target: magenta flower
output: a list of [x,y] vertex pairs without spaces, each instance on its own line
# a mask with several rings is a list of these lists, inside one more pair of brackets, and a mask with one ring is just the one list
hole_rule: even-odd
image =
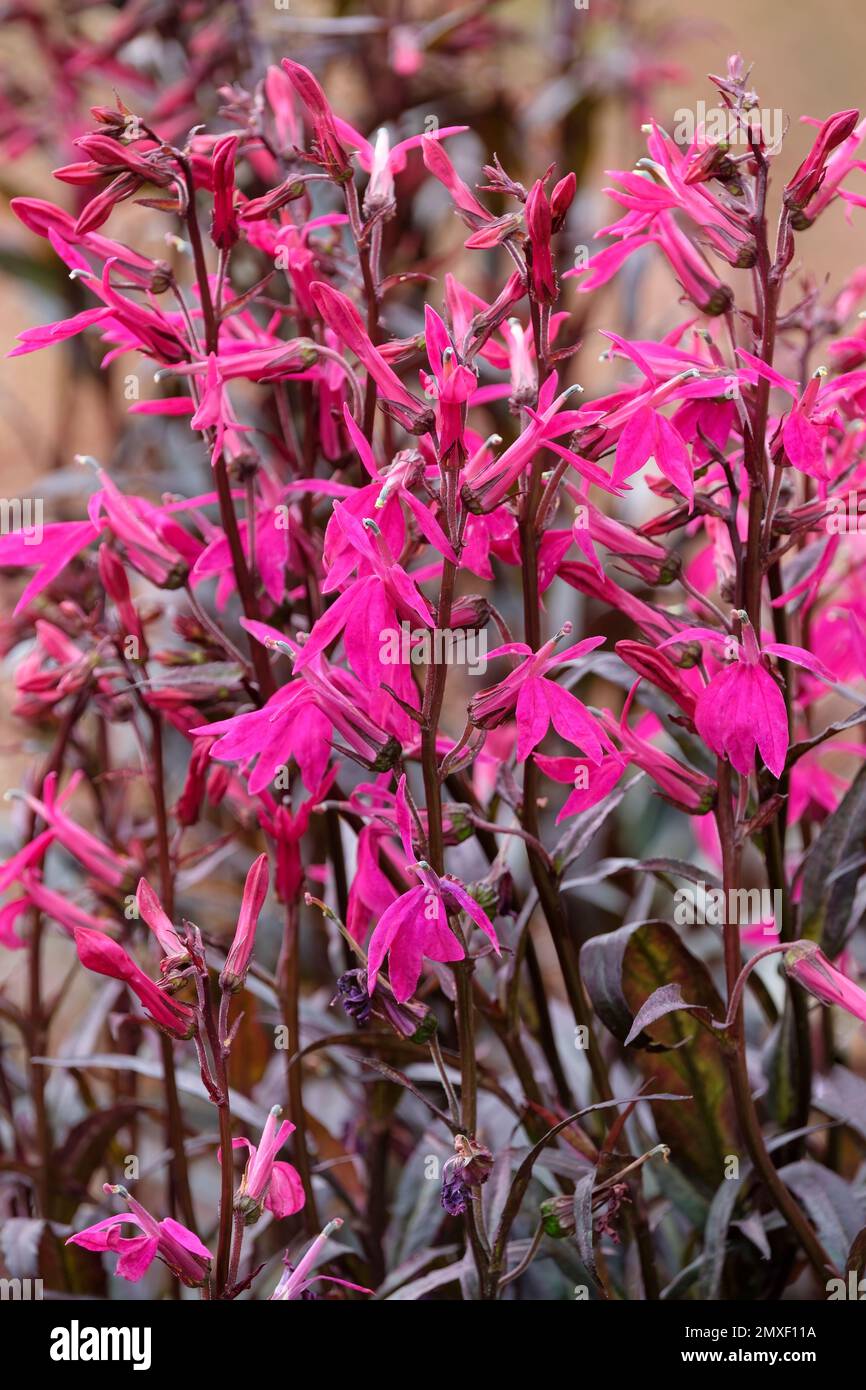
[[587,416],[581,411],[561,409],[565,403],[581,387],[573,385],[557,396],[557,373],[550,373],[539,392],[537,411],[530,406],[524,406],[531,423],[499,457],[491,457],[486,449],[480,450],[463,471],[463,496],[471,510],[490,512],[504,500],[515,483],[526,471],[542,447],[549,449],[567,462],[588,481],[611,493],[618,490],[606,473],[595,463],[556,441],[598,418],[596,411]]
[[[395,559],[379,524],[371,518],[359,521],[346,504],[334,507],[333,518],[344,539],[338,573],[329,573],[325,591],[335,588],[338,576],[344,581],[356,569],[359,578],[347,587],[314,625],[304,644],[295,670],[302,671],[329,646],[340,631],[344,630],[350,662],[358,675],[375,685],[375,667],[364,663],[361,651],[372,642],[378,650],[378,638],[383,630],[398,627],[398,618],[433,626],[430,607],[411,577]],[[357,640],[363,632],[363,642]]]
[[613,751],[609,739],[579,699],[547,677],[548,672],[566,663],[580,658],[604,643],[604,637],[588,638],[556,655],[555,648],[561,637],[571,632],[571,624],[567,622],[559,633],[535,652],[523,643],[508,643],[488,653],[488,659],[503,655],[523,656],[527,658],[498,684],[483,691],[471,700],[469,710],[471,721],[482,728],[494,728],[513,714],[516,718],[518,730],[517,761],[523,761],[545,736],[551,723],[562,738],[583,749],[592,762],[600,764],[605,750]]
[[418,400],[411,395],[375,345],[371,341],[356,307],[346,295],[325,282],[317,281],[312,284],[310,291],[317,310],[323,320],[336,335],[356,356],[376,383],[396,418],[411,428],[420,422],[424,414],[423,408]]
[[406,169],[408,152],[419,147],[425,139],[440,140],[465,132],[468,126],[452,126],[408,137],[391,146],[387,128],[383,127],[377,130],[374,143],[365,138],[345,120],[335,116],[335,126],[342,143],[349,148],[353,148],[361,168],[370,175],[364,198],[364,209],[367,214],[379,213],[394,200],[394,176]]
[[829,155],[853,133],[858,122],[859,112],[854,109],[839,112],[827,118],[821,126],[812,148],[785,187],[783,197],[787,207],[798,210],[804,208],[819,190],[824,179]]
[[214,205],[211,232],[211,239],[220,250],[228,252],[238,239],[238,220],[234,204],[235,184],[234,168],[238,137],[229,134],[216,141],[213,152],[213,179]]
[[311,797],[303,801],[296,812],[282,802],[270,809],[268,796],[261,797],[263,804],[259,814],[262,827],[273,842],[275,862],[274,888],[279,902],[290,903],[294,901],[302,888],[305,871],[302,856],[302,845],[309,830],[311,815],[324,797],[337,774],[337,768],[333,767]]
[[425,957],[440,962],[452,962],[464,959],[466,952],[448,923],[448,914],[463,911],[486,933],[498,955],[500,949],[494,927],[481,907],[458,881],[449,876],[439,877],[423,860],[413,866],[422,883],[401,896],[385,910],[373,931],[368,950],[368,991],[372,993],[385,956],[389,955],[389,980],[397,1002],[405,1003],[415,991]]
[[220,976],[221,987],[232,993],[242,989],[250,963],[258,920],[268,891],[269,877],[267,854],[262,854],[255,860],[247,874],[234,938]]
[[663,582],[671,565],[670,557],[664,548],[598,509],[590,500],[587,494],[572,484],[566,483],[566,489],[576,502],[575,521],[572,530],[573,541],[593,567],[600,579],[604,580],[604,569],[595,549],[595,543],[600,543],[625,561],[641,578],[652,584]]
[[39,536],[22,530],[0,536],[0,567],[35,568],[36,572],[25,588],[14,609],[16,615],[21,612],[61,574],[76,556],[89,547],[98,535],[97,527],[90,520],[79,522],[58,522],[45,524]]
[[26,896],[10,900],[0,908],[0,946],[10,950],[16,950],[23,949],[27,944],[25,940],[18,936],[15,927],[16,921],[31,909],[31,903],[29,897]]
[[164,974],[188,957],[187,949],[164,910],[157,895],[144,878],[139,880],[136,895],[136,902],[140,915],[156,937],[164,953],[164,958],[161,963],[161,970]]
[[172,998],[148,977],[119,944],[102,932],[81,926],[72,928],[79,958],[86,967],[95,972],[124,982],[136,995],[152,1019],[166,1032],[179,1039],[192,1037],[195,1020],[194,1011],[188,1006]]
[[361,942],[365,939],[371,918],[379,920],[398,897],[397,891],[387,877],[380,866],[378,852],[379,844],[385,832],[374,826],[365,826],[358,838],[356,867],[349,893],[346,927],[353,940]]
[[784,954],[783,963],[787,974],[826,1005],[837,1005],[866,1024],[866,992],[833,965],[816,944],[799,941]]
[[734,658],[731,664],[713,677],[697,698],[695,724],[699,734],[717,755],[728,759],[740,774],[747,776],[753,771],[756,749],[774,776],[779,777],[783,769],[789,742],[788,718],[782,691],[762,658],[771,655],[804,667],[830,683],[836,679],[820,659],[799,647],[773,642],[759,646],[746,614],[740,613],[743,635],[742,644],[720,632],[701,627],[686,628],[661,643],[661,648],[695,639],[711,642],[732,652]]
[[450,159],[436,139],[426,134],[422,141],[422,150],[424,162],[429,171],[446,187],[457,207],[471,226],[475,227],[493,221],[492,215],[485,209],[457,173]]
[[286,57],[280,65],[309,113],[312,122],[319,158],[330,177],[339,182],[352,177],[352,169],[345,149],[337,133],[333,111],[318,81],[306,67]]
[[706,775],[691,768],[665,753],[641,737],[626,724],[627,704],[620,720],[616,721],[606,710],[603,717],[606,725],[621,743],[623,756],[650,776],[665,799],[688,814],[704,814],[711,808],[716,790],[715,783]]
[[[434,514],[410,490],[426,472],[424,458],[416,451],[404,450],[396,454],[384,474],[380,468],[370,445],[345,404],[341,412],[348,435],[372,481],[367,485],[354,489],[345,488],[346,495],[339,507],[334,507],[326,530],[324,556],[328,571],[327,590],[339,587],[358,564],[356,548],[361,540],[356,529],[350,535],[340,521],[340,510],[345,507],[360,524],[372,512],[393,555],[401,553],[408,538],[400,504],[405,504],[421,534],[442,555],[456,564],[457,557]],[[369,556],[369,541],[363,541],[365,551]],[[371,565],[375,565],[376,556],[370,556]]]
[[282,1110],[276,1105],[269,1113],[258,1146],[254,1146],[246,1137],[233,1138],[233,1148],[246,1147],[249,1156],[242,1179],[234,1200],[235,1209],[245,1213],[247,1225],[254,1223],[264,1206],[279,1219],[294,1214],[304,1206],[305,1196],[300,1176],[291,1164],[276,1160],[276,1156],[296,1127],[288,1121],[277,1124]]
[[[89,1251],[118,1253],[120,1257],[115,1273],[131,1282],[140,1281],[156,1257],[161,1259],[175,1276],[189,1287],[200,1287],[208,1278],[212,1257],[210,1252],[193,1232],[172,1218],[158,1221],[121,1186],[105,1184],[103,1190],[108,1194],[119,1194],[128,1202],[129,1211],[106,1218],[68,1238],[65,1244],[75,1244]],[[143,1234],[132,1237],[121,1235],[123,1225],[137,1226]]]
[[35,907],[72,934],[77,927],[86,927],[102,934],[108,924],[104,919],[99,919],[79,906],[65,894],[57,892],[45,886],[38,874],[26,871],[22,876],[21,881],[26,891],[26,897],[23,901],[25,906]]
[[691,464],[685,442],[674,425],[659,412],[646,405],[641,407],[632,415],[621,434],[616,448],[616,460],[612,481],[615,486],[621,484],[652,459],[661,472],[691,504],[694,496]]
[[551,252],[552,220],[551,206],[541,180],[537,180],[530,191],[525,203],[525,218],[529,238],[531,274],[533,294],[538,303],[548,305],[556,301],[557,289]]
[[286,1262],[284,1271],[269,1301],[295,1301],[301,1299],[313,1283],[319,1281],[332,1283],[358,1292],[373,1294],[374,1290],[330,1276],[311,1274],[322,1251],[330,1236],[343,1226],[342,1218],[334,1218],[310,1244],[296,1267],[292,1266]]
[[659,749],[628,726],[627,719],[637,685],[630,692],[619,720],[606,710],[601,715],[602,723],[621,744],[621,753],[606,755],[599,767],[591,767],[588,760],[565,757],[537,757],[538,765],[552,780],[574,785],[572,791],[557,818],[557,822],[594,806],[608,794],[631,765],[640,769],[652,779],[665,799],[687,814],[704,814],[711,808],[715,794],[715,782]]
[[117,852],[79,824],[65,811],[64,804],[82,779],[82,773],[74,774],[62,796],[57,795],[57,775],[52,773],[44,781],[41,799],[25,792],[20,794],[28,807],[50,827],[57,841],[92,874],[99,880],[116,888],[121,887],[134,868],[133,861]]
[[13,199],[10,206],[18,219],[30,230],[40,236],[51,239],[59,254],[62,248],[80,247],[102,261],[113,258],[123,264],[125,273],[143,286],[149,285],[157,268],[156,262],[120,242],[112,240],[92,231],[81,232],[76,229],[75,218],[64,210],[42,199],[21,197]]
[[76,336],[85,329],[110,317],[111,309],[103,307],[84,310],[69,318],[23,330],[18,337],[18,345],[9,351],[7,356],[12,357],[22,356],[66,340],[71,337]]
[[628,210],[617,223],[602,229],[599,235],[615,237],[615,241],[592,258],[586,266],[565,274],[585,276],[579,288],[584,293],[606,282],[632,254],[651,241],[657,243],[689,296],[707,314],[718,314],[731,304],[731,290],[720,281],[695,243],[682,231],[672,215],[675,209],[685,213],[698,227],[702,240],[732,266],[748,267],[755,262],[755,242],[747,214],[708,190],[705,181],[691,179],[704,156],[696,141],[683,153],[668,134],[653,122],[647,141],[649,158],[636,171],[613,171],[620,188],[606,188],[606,194]]
[[626,770],[627,765],[616,753],[604,758],[597,767],[584,758],[537,756],[536,761],[546,776],[559,783],[569,785],[573,788],[556,818],[556,823],[589,809],[598,803],[612,790]]
[[466,405],[477,386],[477,377],[471,369],[460,364],[444,323],[438,314],[428,304],[425,308],[425,342],[433,376],[424,378],[427,392],[434,395],[437,402],[437,423],[441,458],[445,460],[457,444],[462,443],[466,420]]
[[[263,708],[190,729],[191,733],[206,736],[221,735],[210,750],[216,760],[239,761],[247,766],[256,760],[248,784],[251,795],[263,791],[292,757],[297,761],[305,787],[312,792],[322,783],[333,745],[335,751],[352,757],[366,767],[381,770],[392,766],[401,744],[388,728],[408,734],[408,718],[383,691],[371,691],[349,671],[328,665],[320,655],[300,672],[300,677],[279,689]],[[377,724],[368,712],[378,706],[384,724]],[[342,745],[333,741],[336,733],[345,741]],[[330,608],[320,623],[334,610]]]

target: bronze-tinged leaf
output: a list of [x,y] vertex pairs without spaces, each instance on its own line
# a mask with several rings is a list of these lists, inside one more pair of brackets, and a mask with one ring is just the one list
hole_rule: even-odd
[[725,1159],[732,1155],[743,1157],[724,1056],[725,1038],[715,1038],[693,1015],[697,1008],[715,1019],[723,1019],[726,1010],[705,966],[686,948],[671,924],[655,920],[626,926],[587,942],[580,953],[583,977],[598,1016],[622,1043],[629,1036],[635,1018],[656,990],[678,986],[681,996],[693,1009],[664,1013],[648,1022],[635,1041],[634,1060],[644,1076],[653,1080],[653,1087],[693,1098],[680,1106],[653,1106],[660,1139],[670,1147],[673,1159],[692,1180],[714,1192],[725,1175]]
[[232,1042],[230,1067],[233,1086],[249,1096],[264,1075],[267,1066],[273,1055],[273,1031],[260,1021],[258,1015],[258,1005],[253,995],[248,992],[244,999],[244,1012]]
[[858,1280],[862,1279],[866,1273],[866,1227],[863,1227],[854,1239],[850,1247],[846,1263],[846,1274],[854,1273]]

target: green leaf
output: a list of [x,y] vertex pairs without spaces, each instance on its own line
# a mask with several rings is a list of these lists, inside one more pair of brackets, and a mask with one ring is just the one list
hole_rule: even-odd
[[724,1173],[725,1158],[740,1154],[740,1142],[724,1055],[725,1039],[713,1037],[694,1017],[694,1009],[706,1010],[710,1018],[723,1019],[725,1009],[705,965],[689,952],[670,923],[655,920],[627,925],[607,935],[593,937],[581,951],[581,971],[597,1015],[623,1044],[630,1037],[635,1019],[655,992],[667,986],[662,1002],[671,1002],[674,986],[692,1007],[650,1018],[653,1007],[642,1017],[643,1031],[630,1042],[635,1046],[635,1060],[642,1073],[663,1090],[692,1097],[684,1106],[654,1106],[658,1137],[672,1149],[672,1157],[686,1175],[706,1189],[715,1191]]

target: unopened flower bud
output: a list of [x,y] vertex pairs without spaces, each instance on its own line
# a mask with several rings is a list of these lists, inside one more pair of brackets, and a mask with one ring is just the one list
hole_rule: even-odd
[[574,1200],[569,1194],[550,1198],[541,1203],[539,1210],[543,1227],[546,1234],[555,1239],[560,1239],[573,1236],[575,1231]]

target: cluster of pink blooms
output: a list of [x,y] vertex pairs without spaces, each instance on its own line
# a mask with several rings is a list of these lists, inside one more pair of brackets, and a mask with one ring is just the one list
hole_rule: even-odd
[[[22,795],[34,833],[1,871],[0,942],[18,952],[34,909],[73,939],[81,965],[122,983],[154,1026],[199,1060],[202,1084],[220,1117],[221,1161],[231,1171],[228,1144],[247,1150],[244,1174],[223,1188],[218,1251],[173,1217],[157,1220],[119,1185],[129,1210],[103,1218],[70,1239],[87,1250],[119,1255],[117,1272],[138,1279],[156,1257],[184,1284],[231,1298],[250,1286],[241,1260],[245,1230],[267,1209],[277,1220],[315,1208],[302,1090],[303,1059],[289,1082],[291,1123],[272,1110],[257,1145],[232,1134],[228,1077],[239,1018],[231,1019],[256,958],[257,924],[268,902],[283,905],[287,938],[277,987],[293,991],[300,922],[345,954],[333,988],[360,1028],[372,1018],[439,1064],[457,1153],[442,1191],[446,1210],[464,1218],[484,1291],[495,1293],[503,1253],[481,1230],[479,1190],[490,1171],[475,1119],[474,1028],[495,1015],[499,985],[526,965],[505,851],[525,853],[575,1009],[586,1007],[566,968],[574,952],[556,910],[563,865],[545,812],[565,825],[613,803],[638,776],[691,821],[700,850],[726,874],[737,874],[742,845],[780,829],[782,884],[795,913],[808,836],[836,809],[849,781],[834,771],[833,754],[862,758],[863,746],[849,740],[866,662],[866,596],[859,534],[844,535],[827,524],[857,488],[866,487],[866,328],[855,317],[866,289],[862,270],[827,301],[820,286],[786,280],[810,227],[836,201],[860,207],[861,123],[855,110],[818,122],[811,151],[784,183],[776,247],[765,237],[770,172],[784,160],[746,118],[755,103],[739,58],[716,80],[732,131],[728,144],[708,142],[700,129],[686,149],[654,122],[634,171],[616,171],[607,192],[622,213],[584,268],[560,274],[561,245],[578,185],[572,173],[544,169],[528,188],[493,161],[473,187],[458,172],[453,146],[464,126],[392,139],[386,128],[364,136],[333,109],[315,75],[289,58],[268,70],[260,101],[218,134],[199,128],[179,147],[123,107],[96,107],[78,157],[55,177],[91,193],[77,217],[38,197],[13,204],[23,225],[47,242],[88,296],[88,307],[62,321],[26,329],[13,353],[19,356],[87,332],[103,344],[105,365],[132,351],[157,369],[160,394],[130,408],[150,416],[184,417],[204,445],[214,485],[194,497],[125,491],[94,461],[96,484],[85,517],[47,522],[39,540],[24,532],[0,538],[0,565],[28,572],[13,620],[16,636],[31,640],[18,666],[16,714],[50,724],[61,756]],[[173,805],[111,842],[83,821],[80,771],[61,773],[70,728],[91,702],[109,722],[164,732],[186,747],[185,778]],[[392,294],[400,290],[386,264],[388,230],[407,170],[440,185],[471,257],[499,258],[495,297],[484,300],[453,272],[427,285],[423,329],[399,339],[388,330]],[[630,256],[660,253],[679,287],[680,322],[659,341],[603,334],[609,394],[580,399],[569,325],[580,295],[599,293]],[[194,837],[220,807],[264,852],[250,865],[231,947],[219,957],[217,1009],[213,941],[176,914],[173,882]],[[483,634],[495,626],[501,639],[486,655],[498,672],[461,705],[446,663],[383,662],[381,637],[406,625],[422,633]],[[793,980],[866,1022],[866,995],[836,931],[831,945],[790,934],[786,966]],[[123,202],[183,225],[182,260],[157,262],[112,235]],[[301,1298],[336,1217],[280,1281],[273,1299]],[[615,663],[628,697],[615,710],[593,703],[599,658]],[[87,882],[86,898],[52,888],[46,857],[60,850]],[[511,574],[524,595],[520,634],[493,603],[495,579]],[[450,1081],[433,1029],[447,1009],[458,1043],[460,1083]],[[167,595],[176,594],[174,625],[182,648],[155,649]],[[559,604],[588,619],[588,635],[572,642],[574,621],[552,634],[549,614]],[[592,615],[611,613],[628,636],[607,647]],[[154,786],[161,732],[144,741],[144,766]],[[277,424],[257,414],[255,389],[279,402]],[[566,1113],[555,1086],[536,1110],[555,1119]],[[556,1039],[546,1033],[539,1055],[557,1077]],[[752,273],[757,302],[739,307],[743,271]],[[466,856],[466,841],[494,840],[489,858]],[[122,921],[122,899],[136,892],[136,914]],[[295,1167],[277,1158],[292,1135]]]

